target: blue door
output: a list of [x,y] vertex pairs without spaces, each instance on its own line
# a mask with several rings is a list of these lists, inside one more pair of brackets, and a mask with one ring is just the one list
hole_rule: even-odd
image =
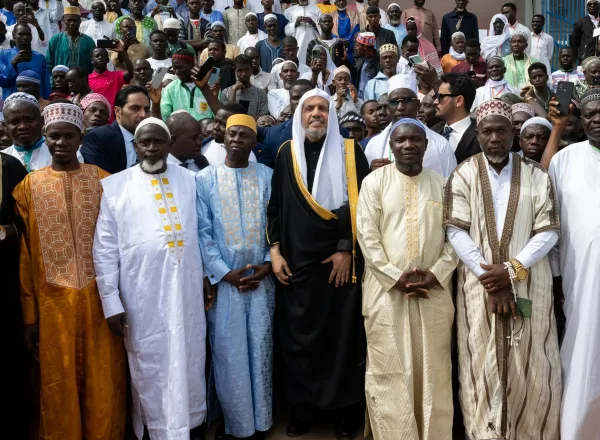
[[587,14],[584,0],[542,0],[542,7],[543,13],[546,19],[545,31],[554,38],[555,47],[553,59],[551,61],[552,69],[557,71],[560,67],[558,57],[560,49],[570,45],[570,37],[574,23],[579,19]]

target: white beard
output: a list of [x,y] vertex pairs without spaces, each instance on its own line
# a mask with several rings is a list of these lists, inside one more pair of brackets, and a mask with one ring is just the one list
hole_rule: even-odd
[[318,139],[320,139],[324,137],[327,133],[327,127],[323,127],[323,128],[318,130],[306,129],[306,133],[312,137]]
[[164,167],[164,159],[160,159],[154,163],[150,163],[147,159],[145,159],[140,162],[140,167],[145,173],[150,174],[155,174]]
[[501,163],[507,159],[510,153],[506,153],[508,154],[502,156],[500,155],[487,155],[486,153],[486,157],[489,163],[493,164],[497,164]]

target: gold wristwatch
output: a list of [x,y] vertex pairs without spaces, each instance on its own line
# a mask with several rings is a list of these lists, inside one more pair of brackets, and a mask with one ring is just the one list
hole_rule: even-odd
[[517,259],[513,259],[509,261],[511,265],[512,265],[515,272],[516,277],[518,281],[522,281],[526,279],[528,276],[528,271]]

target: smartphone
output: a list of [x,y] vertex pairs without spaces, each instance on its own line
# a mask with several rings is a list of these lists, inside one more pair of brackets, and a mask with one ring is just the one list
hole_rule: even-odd
[[196,80],[200,81],[201,80],[212,70],[215,63],[215,61],[212,57],[208,57],[206,61],[204,63],[200,68],[197,75],[196,76]]
[[[559,104],[560,115],[568,115],[574,88],[574,83],[572,82],[560,81],[557,86],[555,97]],[[592,77],[595,79],[600,77]]]
[[135,27],[132,27],[128,28],[128,35],[134,37],[135,39],[136,35],[136,29]]
[[474,71],[468,71],[467,73],[470,78],[473,79],[476,77],[476,72]]
[[409,59],[413,65],[419,64],[423,64],[423,61],[420,55],[412,55],[414,56],[410,56]]
[[240,104],[245,108],[248,113],[250,102],[251,101],[246,100],[240,100],[239,103]]
[[157,68],[157,69],[154,73],[151,83],[152,88],[157,89],[159,88],[169,68],[164,66]]
[[115,49],[117,46],[117,42],[116,40],[106,39],[101,39],[97,40],[97,46],[98,48],[111,49]]
[[321,55],[321,51],[317,48],[318,49],[313,49],[312,54],[312,59],[320,59]]
[[220,75],[220,68],[213,68],[213,72],[210,77],[208,83],[211,86],[215,84],[219,79]]
[[162,12],[166,12],[168,10],[168,6],[162,5],[160,5],[159,10]]

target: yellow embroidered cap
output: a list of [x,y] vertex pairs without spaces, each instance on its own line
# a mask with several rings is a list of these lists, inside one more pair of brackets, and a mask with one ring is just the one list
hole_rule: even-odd
[[244,114],[236,114],[231,116],[227,119],[226,128],[227,129],[233,126],[245,126],[257,133],[256,120],[252,117],[248,115]]
[[64,7],[64,15],[80,15],[80,8],[73,6],[68,6]]

